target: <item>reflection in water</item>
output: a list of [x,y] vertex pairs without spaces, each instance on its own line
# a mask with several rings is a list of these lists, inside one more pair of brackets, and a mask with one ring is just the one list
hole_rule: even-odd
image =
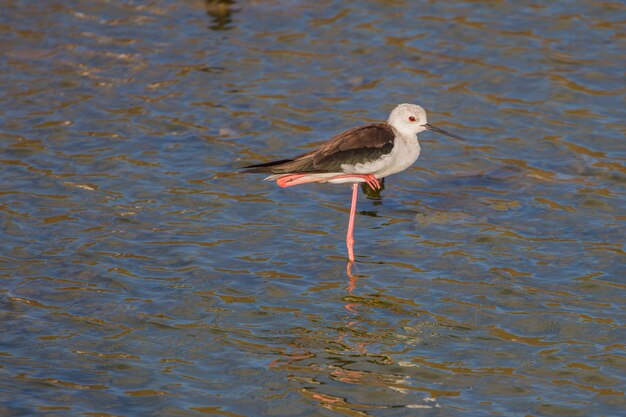
[[[316,341],[317,349],[309,349],[303,339],[292,345],[293,351],[279,359],[274,360],[268,365],[272,369],[289,371],[289,380],[300,387],[299,391],[304,398],[314,400],[319,406],[345,415],[366,416],[376,415],[376,410],[401,409],[432,409],[441,407],[437,399],[441,395],[445,396],[458,395],[458,393],[423,387],[420,382],[402,372],[407,369],[419,368],[420,365],[405,361],[396,361],[393,355],[376,352],[381,341],[393,334],[393,329],[371,329],[376,319],[370,316],[375,310],[372,300],[367,297],[354,294],[357,287],[357,275],[353,273],[354,263],[350,262],[345,266],[349,281],[346,295],[342,296],[346,313],[327,327],[337,333],[334,337],[322,337]],[[355,395],[354,390],[379,391],[372,397]],[[373,368],[367,364],[377,364]],[[397,402],[390,400],[394,396]],[[375,351],[370,353],[370,347]]]
[[381,204],[382,198],[382,193],[385,188],[385,178],[379,178],[380,188],[376,189],[372,188],[369,184],[365,183],[361,183],[361,189],[368,199],[373,200],[375,205]]
[[212,24],[208,27],[213,30],[227,30],[232,28],[232,15],[240,10],[234,7],[236,0],[205,0],[205,7],[207,15],[212,18]]
[[[349,294],[352,294],[353,291],[356,287],[357,281],[357,277],[353,274],[352,269],[354,265],[354,262],[350,261],[348,261],[346,265],[346,272],[348,279],[348,284],[347,289]],[[345,307],[349,309],[347,306]]]

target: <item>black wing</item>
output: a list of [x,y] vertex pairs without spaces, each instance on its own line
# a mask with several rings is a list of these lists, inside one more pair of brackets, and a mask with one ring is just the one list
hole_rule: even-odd
[[318,169],[328,172],[337,172],[341,171],[341,165],[346,164],[352,165],[360,163],[366,163],[375,160],[392,151],[396,134],[389,124],[371,124],[364,126],[355,128],[347,131],[333,138],[319,149],[313,156],[313,165]]
[[291,158],[262,164],[252,165],[243,168],[247,172],[261,172],[278,174],[299,173],[316,173],[341,172],[341,165],[348,164],[366,163],[375,160],[392,151],[394,145],[395,133],[392,127],[387,124],[371,124],[365,126],[357,127],[344,132],[334,137],[324,144],[317,150]]

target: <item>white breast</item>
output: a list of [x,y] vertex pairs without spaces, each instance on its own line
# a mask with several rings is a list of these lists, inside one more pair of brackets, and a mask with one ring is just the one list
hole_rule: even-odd
[[353,165],[345,164],[341,166],[342,170],[346,173],[367,174],[373,174],[378,178],[382,178],[387,176],[404,170],[413,164],[419,156],[421,148],[416,136],[407,139],[401,136],[397,136],[394,142],[394,146],[391,152],[374,161],[366,163]]

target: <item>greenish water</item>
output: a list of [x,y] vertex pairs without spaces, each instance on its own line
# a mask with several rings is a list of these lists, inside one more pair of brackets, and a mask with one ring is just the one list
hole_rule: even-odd
[[[300,1],[3,1],[0,16],[0,223],[0,416],[383,416],[622,416],[626,407],[624,392],[626,366],[624,250],[626,132],[624,3],[584,1],[522,2]],[[421,134],[422,154],[414,167],[387,179],[381,196],[360,194],[355,236],[357,261],[348,277],[344,242],[350,199],[348,186],[306,185],[286,189],[236,172],[241,166],[302,153],[341,130],[385,118],[398,102],[420,103],[429,112],[429,122],[471,139],[462,143],[429,133]]]

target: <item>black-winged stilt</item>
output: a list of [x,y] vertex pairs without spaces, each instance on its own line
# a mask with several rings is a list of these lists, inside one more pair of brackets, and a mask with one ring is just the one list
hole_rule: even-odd
[[390,114],[387,123],[370,124],[353,128],[332,138],[315,150],[292,158],[244,167],[244,172],[257,173],[271,173],[265,180],[275,180],[280,187],[287,187],[307,183],[352,183],[352,201],[348,229],[346,239],[349,261],[354,263],[353,236],[354,224],[359,183],[365,182],[375,190],[380,188],[379,179],[404,170],[416,161],[421,149],[417,137],[418,133],[428,130],[449,136],[464,141],[462,137],[452,134],[427,123],[426,113],[422,107],[412,104],[399,104]]

